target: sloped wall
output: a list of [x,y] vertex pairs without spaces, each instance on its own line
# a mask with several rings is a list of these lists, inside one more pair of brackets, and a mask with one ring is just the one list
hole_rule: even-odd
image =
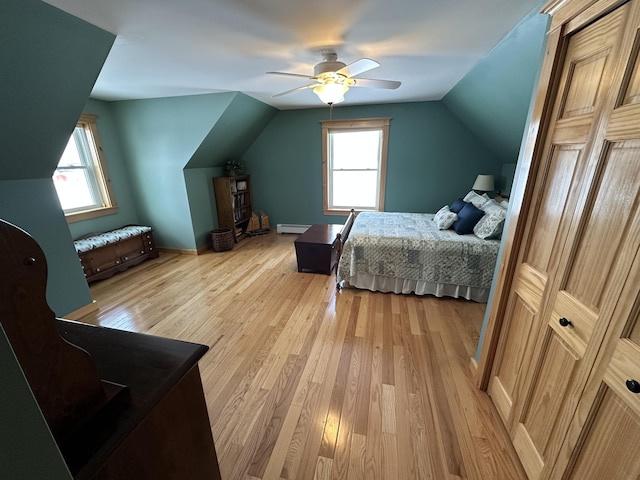
[[544,1],[529,14],[443,98],[443,104],[469,128],[501,162],[514,164],[517,160],[528,112],[529,105],[538,76],[545,45],[548,16],[538,13]]
[[[69,230],[56,196],[51,176],[110,48],[114,40],[114,36],[37,0],[3,0],[0,17],[0,63],[2,71],[0,75],[0,145],[0,217],[20,226],[32,234],[46,253],[49,269],[47,296],[49,304],[56,314],[63,315],[92,301],[72,244]],[[3,331],[0,328],[0,376],[4,380],[0,400],[0,422],[3,432],[0,436],[0,468],[2,477],[18,480],[40,478],[72,479],[50,434]]]
[[11,0],[3,2],[0,26],[2,37],[0,44],[0,63],[2,70],[0,77],[0,103],[4,112],[0,117],[0,217],[16,224],[32,234],[46,252],[49,264],[48,299],[55,314],[62,315],[79,308],[91,302],[89,291],[72,244],[70,234],[56,195],[51,177],[90,92],[114,39],[113,35],[39,1],[24,1]]
[[[155,228],[155,239],[159,247],[194,250],[206,244],[208,232],[216,227],[215,206],[209,172],[202,176],[202,170],[222,166],[228,158],[239,158],[268,121],[276,110],[238,92],[114,102],[113,110],[118,127],[123,154],[129,173],[140,222]],[[210,193],[211,198],[203,202],[202,190]],[[184,170],[195,170],[187,176]]]

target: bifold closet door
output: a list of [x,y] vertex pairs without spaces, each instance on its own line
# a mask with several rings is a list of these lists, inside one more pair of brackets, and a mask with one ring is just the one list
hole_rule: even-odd
[[625,281],[615,275],[616,253],[625,234],[612,232],[610,228],[626,214],[617,211],[618,199],[612,193],[626,187],[629,171],[621,173],[618,152],[604,137],[607,112],[611,108],[626,26],[633,6],[627,3],[585,26],[576,24],[566,25],[559,51],[558,74],[554,82],[555,97],[536,181],[523,244],[518,256],[519,263],[507,304],[504,325],[488,391],[510,433],[515,448],[530,479],[548,478],[555,463],[604,337],[611,313],[608,302],[611,294],[618,296]]
[[[593,314],[594,325],[588,327],[594,337],[605,337],[580,398],[577,411],[571,418],[568,433],[550,477],[554,479],[640,479],[640,458],[638,451],[640,440],[640,74],[640,2],[634,1],[627,5],[627,27],[611,93],[611,100],[603,114],[594,152],[598,159],[598,176],[581,222],[579,239],[571,253],[569,267],[556,296],[553,312],[556,316],[563,315],[562,305],[574,298],[583,299]],[[577,336],[581,333],[577,325],[570,333]],[[574,398],[569,396],[566,403],[572,406]]]

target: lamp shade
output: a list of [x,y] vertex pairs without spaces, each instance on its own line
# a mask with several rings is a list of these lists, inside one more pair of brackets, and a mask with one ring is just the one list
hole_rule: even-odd
[[348,86],[343,84],[333,83],[325,83],[314,88],[313,91],[321,100],[323,102],[327,104],[334,104],[342,102],[344,99],[344,95],[348,90]]
[[482,174],[477,176],[472,188],[473,190],[482,191],[486,192],[494,190],[494,175],[484,175]]

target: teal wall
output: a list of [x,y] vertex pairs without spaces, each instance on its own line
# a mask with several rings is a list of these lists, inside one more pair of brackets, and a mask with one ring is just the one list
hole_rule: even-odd
[[[475,137],[473,133],[440,102],[409,103],[343,107],[333,108],[333,119],[391,117],[388,154],[385,211],[433,212],[468,192],[478,173],[500,173],[502,167],[496,156]],[[337,223],[340,217],[326,216],[322,213],[321,121],[329,118],[329,110],[325,108],[313,109],[280,111],[263,131],[246,153],[243,159],[252,178],[256,211],[264,210],[269,216],[271,225],[279,223]]]
[[156,230],[154,236],[157,246],[192,250],[196,248],[183,170],[186,165],[229,105],[235,94],[229,93],[115,102],[114,107],[124,154],[127,162],[138,208],[140,222],[151,226]]
[[[443,103],[476,134],[502,163],[515,163],[518,157],[521,140],[527,118],[529,103],[537,77],[544,46],[547,27],[547,16],[538,13],[542,3],[526,17],[444,97]],[[500,185],[504,190],[508,185]]]
[[[0,217],[18,225],[33,235],[45,252],[49,268],[46,300],[57,315],[65,314],[91,302],[91,297],[72,244],[69,230],[56,195],[51,176],[113,42],[114,36],[37,0],[1,0],[0,29],[2,36],[0,43],[0,103],[3,113],[0,118]],[[0,462],[3,478],[20,479],[46,478],[67,479],[71,478],[37,406],[5,335],[0,328],[0,373],[3,383],[0,405]]]
[[[522,161],[521,154],[527,139],[526,133],[530,128],[531,116],[535,101],[535,95],[533,95],[537,86],[542,67],[546,45],[546,31],[550,22],[550,17],[546,15],[530,15],[520,24],[518,28],[524,28],[529,23],[535,25],[535,29],[542,38],[541,42],[536,36],[530,40],[539,46],[538,52],[530,52],[530,60],[531,64],[536,66],[535,72],[533,78],[533,85],[527,109],[526,120],[521,132],[518,153],[518,160],[515,166],[511,164],[504,164],[502,173],[504,177],[511,175],[512,179],[506,192],[510,193],[511,189],[510,186],[518,172],[518,167]],[[486,333],[495,285],[504,249],[504,242],[503,242],[498,253],[494,277],[487,306],[476,353],[476,361],[480,361],[480,355]],[[505,233],[509,227],[509,214],[505,223],[504,229]],[[544,22],[544,28],[539,24]]]
[[30,179],[28,180],[12,180],[0,181],[0,218],[16,225],[28,232],[39,244],[46,256],[48,265],[47,300],[52,310],[60,317],[92,302],[91,296],[74,248],[63,212],[60,206],[55,188],[51,179]]
[[[113,110],[137,208],[138,222],[152,226],[155,230],[154,237],[159,247],[193,250],[206,244],[208,231],[216,227],[215,209],[210,177],[204,182],[203,171],[223,165],[229,157],[239,158],[277,110],[240,93],[219,93],[202,95],[114,102]],[[185,169],[194,169],[199,171],[187,174]],[[220,169],[206,172],[222,174]],[[208,198],[202,195],[203,190],[207,192]]]
[[3,37],[0,47],[0,63],[2,70],[0,77],[0,103],[5,114],[0,116],[0,143],[3,147],[0,159],[0,216],[18,225],[34,235],[48,256],[49,276],[47,292],[50,305],[57,315],[63,315],[91,302],[91,297],[71,241],[69,229],[60,207],[51,178],[114,39],[113,35],[39,1],[24,1],[4,0],[0,17],[0,27]]
[[[277,112],[277,109],[262,103],[242,93],[236,93],[228,106],[219,118],[199,147],[184,168],[197,168],[223,166],[227,160],[240,158],[251,144]],[[212,94],[216,95],[227,95],[225,94]]]
[[217,214],[212,179],[215,176],[223,176],[225,173],[223,167],[210,167],[208,168],[192,168],[184,170],[184,179],[187,190],[189,208],[191,213],[191,220],[193,227],[193,234],[197,246],[200,247],[210,243],[210,231],[218,226]]

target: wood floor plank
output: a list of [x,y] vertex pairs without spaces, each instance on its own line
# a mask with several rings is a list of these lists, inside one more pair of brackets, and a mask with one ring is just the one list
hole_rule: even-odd
[[[361,310],[366,311],[366,318],[365,322],[366,328],[363,332],[364,341],[361,345],[362,351],[359,369],[364,374],[360,375],[357,387],[357,394],[355,410],[355,415],[353,427],[355,433],[366,435],[368,428],[369,414],[371,374],[370,376],[372,357],[374,348],[373,343],[375,320],[374,296],[369,292],[363,292],[361,299]],[[361,314],[358,319],[360,325]]]
[[[337,378],[340,361],[342,357],[342,348],[344,340],[347,335],[348,319],[348,313],[351,309],[353,296],[344,303],[340,310],[346,314],[339,314],[337,306],[336,310],[335,335],[327,347],[329,351],[327,357],[327,366],[320,378],[321,388],[320,398],[316,410],[315,421],[306,442],[301,456],[302,460],[297,478],[305,479],[314,477],[318,465],[315,458],[325,458],[320,455],[320,451],[328,417],[334,384]],[[332,475],[330,467],[328,475]],[[313,376],[316,379],[317,370]],[[329,465],[333,466],[331,461]]]
[[407,478],[405,477],[400,477],[399,474],[398,455],[397,448],[397,439],[396,435],[385,433],[382,434],[382,467],[381,478],[388,479],[392,479]]
[[324,457],[318,457],[314,473],[313,480],[331,480],[332,464],[332,460]]
[[382,383],[389,385],[395,385],[393,363],[393,348],[394,344],[393,337],[393,316],[391,306],[391,300],[394,296],[384,296],[385,300],[384,309],[382,317],[383,327],[383,348],[382,352],[383,356],[382,365]]
[[321,385],[311,382],[307,382],[306,393],[304,401],[300,407],[300,414],[283,461],[281,472],[281,477],[288,480],[294,480],[298,478],[298,474],[307,443],[308,438],[313,438],[312,433],[316,416],[316,412],[321,396]]
[[371,379],[369,413],[369,419],[366,439],[365,474],[366,478],[374,479],[380,478],[382,461],[381,457],[382,443],[382,399],[383,359],[384,337],[383,312],[376,312],[374,322],[373,347],[373,353],[371,365]]
[[320,456],[328,458],[334,458],[334,452],[339,431],[339,427],[346,388],[346,384],[345,379],[347,378],[351,361],[351,356],[355,335],[355,328],[357,324],[357,315],[360,302],[360,298],[354,298],[351,310],[348,312],[347,323],[347,330],[342,344],[340,360],[331,398],[331,403],[327,414],[321,447]]
[[498,416],[486,394],[476,389],[468,365],[475,352],[484,312],[484,305],[466,301],[425,296],[385,294],[353,289],[336,290],[334,276],[297,272],[293,235],[269,234],[244,240],[226,252],[210,252],[197,256],[166,253],[106,280],[93,283],[90,288],[99,308],[81,320],[90,323],[206,344],[211,349],[200,361],[201,376],[223,480],[302,480],[344,478],[404,480],[442,479],[453,480],[495,479],[522,480],[526,478]]
[[362,480],[366,478],[364,470],[366,443],[366,436],[354,433],[351,438],[349,453],[349,458],[348,471],[346,475],[338,477],[333,472],[333,478],[342,478],[350,480]]
[[411,424],[410,415],[409,392],[406,379],[406,370],[404,350],[403,346],[394,346],[394,366],[396,382],[396,429],[398,433],[396,440],[398,461],[398,478],[412,480],[416,478],[416,466],[411,443],[410,432]]
[[382,432],[395,435],[396,434],[395,395],[395,386],[384,384],[382,386]]

